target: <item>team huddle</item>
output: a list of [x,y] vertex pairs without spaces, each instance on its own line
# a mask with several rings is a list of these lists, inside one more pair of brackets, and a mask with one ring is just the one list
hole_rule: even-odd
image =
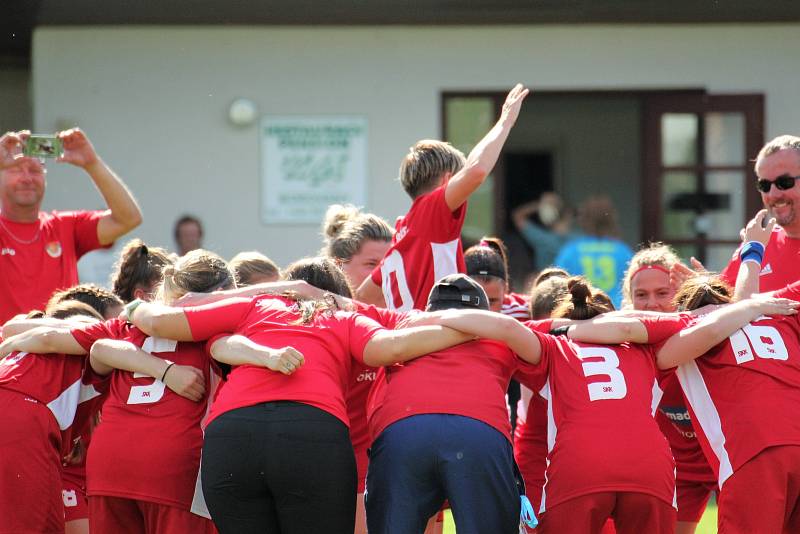
[[[467,156],[440,140],[415,143],[400,165],[400,180],[413,205],[393,228],[381,218],[351,206],[331,205],[323,223],[324,244],[318,256],[299,260],[282,269],[258,252],[240,253],[229,262],[202,248],[178,256],[135,239],[122,248],[109,289],[77,284],[77,272],[62,267],[92,248],[106,246],[138,224],[141,214],[125,186],[99,158],[81,130],[63,131],[64,161],[84,167],[108,202],[107,212],[38,212],[44,173],[40,162],[17,151],[26,133],[9,133],[0,138],[0,185],[4,186],[0,222],[0,290],[25,296],[1,304],[0,383],[0,533],[284,533],[441,533],[443,508],[450,507],[458,533],[693,533],[712,494],[716,495],[720,533],[800,533],[800,420],[790,407],[800,405],[800,278],[796,263],[800,247],[800,217],[793,202],[800,199],[800,137],[782,136],[765,145],[755,162],[764,208],[741,230],[742,243],[721,275],[684,266],[669,245],[644,245],[630,261],[622,281],[622,310],[588,279],[555,266],[540,271],[527,294],[510,293],[507,252],[501,239],[487,237],[463,251],[461,235],[469,199],[493,169],[529,90],[517,84],[508,95],[498,121]],[[506,395],[512,378],[523,386],[513,432]],[[25,265],[66,273],[46,284],[24,279]]]

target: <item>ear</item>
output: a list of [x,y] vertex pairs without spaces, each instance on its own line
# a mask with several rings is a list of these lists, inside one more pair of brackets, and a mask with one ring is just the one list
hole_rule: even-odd
[[447,172],[442,175],[441,179],[440,186],[443,185],[447,184],[454,174],[450,172]]
[[136,288],[133,293],[133,295],[135,299],[139,299],[145,301],[149,301],[152,299],[152,295],[147,291],[141,288]]

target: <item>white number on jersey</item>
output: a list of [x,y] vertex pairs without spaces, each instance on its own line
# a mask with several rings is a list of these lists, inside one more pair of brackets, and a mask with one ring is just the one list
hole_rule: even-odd
[[[130,391],[127,404],[145,404],[158,402],[163,397],[165,390],[165,384],[159,380],[142,373],[134,373],[133,377],[136,379],[145,378],[153,381],[148,384],[133,386]],[[159,353],[163,353],[176,352],[177,341],[158,338],[147,337],[141,349],[151,354],[154,352]],[[172,363],[168,359],[168,363]]]
[[[401,255],[397,250],[393,250],[391,254],[385,258],[381,268],[382,288],[387,309],[402,311],[408,311],[413,309],[413,298],[411,294],[406,280],[404,263]],[[394,300],[393,281],[401,301],[397,304]]]
[[[588,378],[600,375],[608,376],[609,381],[588,383],[589,396],[591,401],[624,398],[627,393],[627,386],[623,374],[619,368],[619,359],[614,351],[606,347],[578,347],[578,355],[583,360],[582,365],[584,375]],[[589,358],[601,358],[601,361],[584,361]]]
[[740,364],[754,360],[754,355],[760,358],[765,359],[788,360],[788,351],[778,331],[775,327],[748,324],[731,335],[729,339],[737,364]]

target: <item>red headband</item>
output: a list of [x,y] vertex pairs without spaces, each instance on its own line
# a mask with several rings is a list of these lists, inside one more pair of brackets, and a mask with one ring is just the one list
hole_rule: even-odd
[[640,267],[631,274],[630,278],[631,282],[635,276],[642,271],[649,270],[657,270],[662,272],[668,275],[670,274],[670,270],[660,265],[644,265]]

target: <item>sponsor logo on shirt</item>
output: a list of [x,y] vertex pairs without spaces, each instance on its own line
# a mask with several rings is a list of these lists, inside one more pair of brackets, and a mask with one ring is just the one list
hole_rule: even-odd
[[772,269],[770,264],[768,263],[767,265],[763,267],[759,274],[759,276],[763,276],[772,273]]
[[0,255],[7,255],[14,256],[16,253],[15,249],[11,248],[2,248],[1,252],[0,250]]
[[62,495],[63,503],[65,507],[74,507],[78,506],[78,502],[76,492],[75,490],[62,490]]
[[687,439],[696,439],[696,433],[693,428],[691,422],[691,418],[687,409],[680,407],[661,406],[659,409],[671,422],[673,427],[680,435]]
[[370,381],[374,381],[376,377],[376,371],[364,371],[357,377],[356,381],[359,382]]
[[57,258],[61,256],[62,250],[61,243],[58,241],[54,241],[46,244],[45,249],[48,255],[53,258]]

